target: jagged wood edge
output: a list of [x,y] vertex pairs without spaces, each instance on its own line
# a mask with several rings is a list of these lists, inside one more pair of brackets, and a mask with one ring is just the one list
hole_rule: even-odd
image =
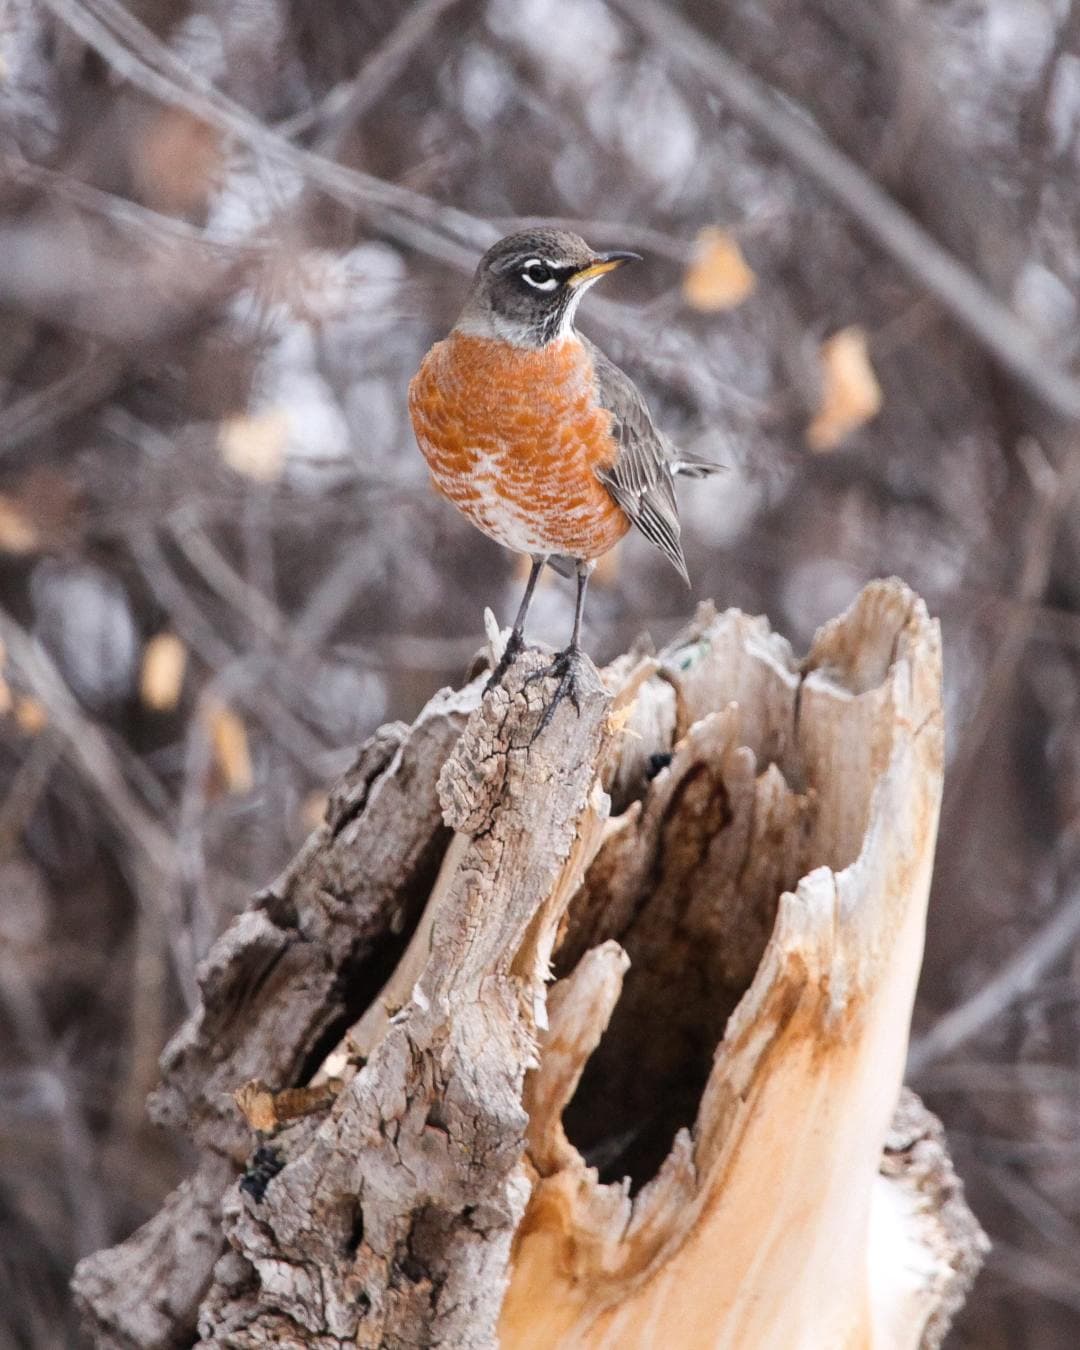
[[[416,1046],[430,1062],[447,1051],[432,1028],[459,994],[449,995],[462,973],[454,959],[448,968],[459,973],[437,995],[434,1015],[430,996],[421,989],[419,1006],[409,1009],[408,1055],[402,1056],[398,1030],[391,1026],[384,1036],[385,1073],[370,1072],[318,1132],[303,1126],[293,1133],[303,1138],[285,1150],[296,1159],[269,1194],[281,1196],[277,1209],[255,1210],[233,1189],[227,1197],[226,1222],[237,1250],[218,1263],[216,1285],[204,1307],[203,1334],[238,1345],[341,1343],[397,1345],[423,1325],[435,1344],[490,1345],[505,1270],[509,1239],[523,1208],[526,1183],[516,1170],[513,1148],[484,1184],[463,1190],[457,1169],[440,1159],[440,1204],[416,1210],[414,1194],[397,1194],[396,1237],[357,1238],[357,1205],[367,1174],[387,1162],[385,1137],[368,1151],[368,1170],[359,1163],[342,1171],[341,1158],[354,1151],[355,1132],[397,1120],[390,1099],[375,1103],[372,1087],[395,1077],[408,1102],[442,1099],[454,1076],[435,1081],[416,1074]],[[459,695],[440,694],[412,728],[387,727],[366,747],[357,766],[333,798],[327,827],[313,838],[292,867],[237,924],[209,964],[204,982],[212,995],[220,982],[224,994],[181,1032],[166,1058],[168,1077],[157,1104],[161,1117],[186,1113],[202,1146],[211,1150],[199,1174],[183,1192],[189,1208],[194,1195],[203,1206],[200,1215],[185,1214],[189,1228],[207,1233],[210,1264],[221,1248],[212,1242],[223,1190],[234,1174],[213,1171],[220,1153],[238,1161],[250,1142],[232,1107],[230,1091],[249,1074],[251,1045],[220,1043],[233,989],[264,991],[279,997],[272,978],[277,961],[252,982],[251,949],[265,962],[267,918],[292,928],[340,962],[338,980],[357,969],[354,929],[363,929],[373,911],[380,918],[367,929],[365,954],[399,924],[409,896],[393,866],[354,873],[367,838],[386,847],[385,826],[399,827],[402,800],[419,790],[424,824],[404,851],[414,891],[418,873],[427,883],[445,843],[433,787],[439,761],[459,733],[466,707],[477,704],[476,687]],[[497,946],[485,946],[492,960],[499,951],[519,954],[502,973],[516,993],[517,1006],[503,1008],[510,1033],[509,1055],[494,1065],[496,1077],[506,1078],[506,1062],[513,1064],[512,1083],[501,1082],[502,1093],[484,1092],[483,1121],[472,1115],[473,1143],[489,1155],[495,1138],[522,1136],[514,1121],[521,1099],[520,1071],[532,1055],[531,1037],[544,1011],[543,980],[556,924],[599,839],[605,806],[593,793],[580,800],[574,830],[579,844],[593,830],[590,843],[571,866],[572,844],[558,869],[548,876],[548,899],[534,886],[534,916],[513,934],[501,929]],[[444,804],[456,826],[479,840],[479,852],[462,874],[471,879],[463,894],[477,890],[477,857],[494,876],[501,860],[489,837],[501,813],[492,803],[512,804],[524,745],[514,726],[535,714],[536,702],[518,690],[517,707],[494,700],[473,727],[473,754],[464,746],[468,771],[451,772],[444,781]],[[167,1344],[195,1310],[165,1296],[165,1284],[150,1277],[151,1266],[138,1258],[159,1257],[169,1224],[169,1208],[114,1253],[135,1279],[126,1299],[128,1313],[138,1312],[138,1289],[159,1312],[156,1331],[107,1314],[123,1281],[102,1279],[101,1253],[80,1269],[82,1304],[93,1313],[101,1344]],[[307,986],[311,966],[301,965],[297,974],[286,968],[283,989],[310,1016],[297,1018],[292,1039],[255,1067],[255,1073],[282,1086],[335,1018],[319,1013],[328,985]],[[637,752],[639,760],[655,738],[662,744],[685,714],[681,691],[678,710],[667,712],[677,680],[666,690],[655,680],[642,702],[648,727]],[[477,936],[468,919],[485,916],[459,894],[456,916],[444,923],[445,957],[451,958],[454,938],[463,931]],[[759,621],[739,617],[740,641],[764,642],[782,659],[787,646]],[[445,1129],[440,1108],[435,1121],[412,1119],[414,1141]],[[548,764],[528,792],[551,801],[552,766]],[[577,727],[567,726],[571,742],[556,753],[556,769],[575,759]],[[326,1264],[312,1258],[310,1219],[315,1215]],[[608,761],[604,782],[618,793],[618,761]],[[595,744],[578,791],[603,757]],[[256,1016],[256,1061],[269,1025]],[[389,1174],[400,1177],[398,1140],[394,1139]],[[371,1308],[371,1289],[388,1291],[382,1307]],[[261,1292],[254,1298],[251,1261],[260,1268]],[[518,818],[510,832],[535,836]],[[466,1193],[482,1200],[455,1208]],[[699,615],[698,629],[713,616],[708,609]],[[348,884],[353,885],[355,914],[348,903]],[[295,1209],[308,1216],[297,1228]],[[182,1285],[190,1304],[192,1280]],[[206,1251],[193,1254],[208,1266]],[[467,1004],[479,993],[470,989]]]
[[[214,1264],[222,1250],[221,1203],[252,1147],[251,1135],[231,1096],[246,1079],[260,1078],[277,1088],[295,1083],[306,1060],[348,1011],[349,989],[372,981],[369,974],[425,899],[425,882],[433,875],[448,839],[436,790],[438,774],[481,694],[476,682],[460,691],[440,690],[410,728],[396,722],[378,730],[331,793],[324,824],[314,831],[283,875],[258,895],[217,941],[199,972],[201,1004],[170,1041],[162,1057],[162,1083],[149,1104],[155,1121],[187,1132],[202,1153],[198,1170],[150,1221],[119,1246],[92,1254],[79,1264],[72,1284],[76,1301],[98,1346],[167,1346],[190,1334]],[[189,1243],[185,1231],[201,1235]]]
[[[74,1282],[76,1297],[98,1345],[168,1345],[190,1334],[200,1302],[203,1338],[227,1337],[229,1345],[277,1344],[341,1331],[352,1344],[392,1344],[434,1318],[433,1303],[448,1281],[461,1287],[449,1323],[430,1333],[460,1346],[491,1343],[512,1232],[526,1195],[517,1173],[524,1128],[520,1081],[530,1060],[556,915],[546,927],[536,919],[556,889],[565,907],[567,884],[555,885],[587,817],[598,822],[607,802],[595,796],[595,767],[607,738],[610,700],[593,675],[578,716],[568,702],[540,742],[529,745],[544,703],[544,685],[524,680],[542,661],[530,652],[466,727],[481,698],[479,684],[435,696],[413,727],[383,727],[332,796],[327,819],[286,872],[217,942],[201,973],[202,1004],[163,1055],[164,1082],[153,1102],[156,1119],[185,1127],[204,1152],[200,1171],[132,1239],[81,1263]],[[344,990],[422,904],[449,837],[443,816],[470,836],[448,913],[437,927],[422,1007],[412,1006],[407,1033],[393,1025],[318,1132],[303,1123],[274,1142],[298,1158],[271,1186],[263,1205],[250,1214],[232,1181],[253,1143],[231,1095],[250,1076],[288,1085],[345,1009]],[[463,1077],[445,1058],[494,983],[505,1043],[471,1112],[464,1110],[454,1129],[475,1134],[484,1169],[467,1150],[454,1149],[441,1184],[461,1232],[440,1234],[436,1276],[409,1282],[420,1261],[411,1194],[401,1196],[402,1232],[393,1238],[371,1234],[357,1257],[358,1199],[402,1143],[399,1106],[438,1098],[446,1115],[496,1037],[489,1028],[458,1058],[472,1066]],[[319,1208],[325,1261],[349,1296],[318,1298],[335,1280],[317,1278],[306,1219],[289,1297],[278,1279],[300,1212]],[[170,1274],[178,1260],[177,1216],[208,1239],[184,1252],[185,1276],[170,1293]],[[513,856],[519,881],[515,905],[490,904],[499,870]],[[224,1220],[234,1248],[225,1256],[212,1238],[220,1220],[224,1191]],[[449,1127],[421,1115],[415,1136],[426,1142]],[[384,1306],[372,1308],[366,1289],[388,1289]],[[262,1298],[253,1298],[253,1265],[260,1265]],[[414,1285],[409,1297],[394,1295],[398,1283]],[[494,1085],[509,1063],[513,1082]],[[324,1326],[310,1325],[315,1305]],[[299,1183],[316,1171],[308,1191]]]

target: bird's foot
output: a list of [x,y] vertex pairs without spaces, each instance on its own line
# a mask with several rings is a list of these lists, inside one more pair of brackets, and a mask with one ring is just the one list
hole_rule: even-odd
[[558,681],[554,694],[544,711],[543,715],[531,739],[530,744],[536,740],[551,722],[560,703],[568,697],[580,717],[579,679],[583,672],[585,658],[580,648],[573,645],[556,655],[551,663],[526,677],[524,684],[528,685],[538,680],[556,677]]
[[506,673],[517,656],[524,650],[525,644],[520,633],[513,629],[508,639],[502,655],[493,669],[485,686],[485,693],[489,692],[500,684]]

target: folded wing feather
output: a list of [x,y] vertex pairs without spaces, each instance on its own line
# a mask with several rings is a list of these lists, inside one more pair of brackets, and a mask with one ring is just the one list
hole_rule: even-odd
[[719,470],[721,466],[675,451],[655,426],[643,398],[630,378],[585,338],[581,338],[593,359],[599,402],[612,414],[612,433],[619,447],[615,464],[597,473],[601,482],[638,530],[671,561],[688,585],[689,579],[680,539],[680,526],[673,482],[676,473],[698,478]]

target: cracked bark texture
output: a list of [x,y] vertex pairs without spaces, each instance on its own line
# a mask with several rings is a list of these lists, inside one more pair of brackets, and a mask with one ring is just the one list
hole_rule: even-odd
[[[545,693],[538,652],[525,653],[500,688],[482,696],[482,680],[436,696],[413,725],[382,728],[332,795],[326,821],[291,866],[218,941],[201,974],[202,1005],[166,1051],[155,1116],[187,1130],[202,1155],[196,1175],[128,1242],[83,1261],[74,1288],[99,1346],[489,1346],[872,1347],[937,1347],[980,1262],[985,1243],[950,1168],[940,1128],[901,1084],[935,838],[942,769],[939,636],[921,601],[898,582],[881,582],[820,633],[801,664],[762,620],[706,608],[664,653],[618,659],[534,740]],[[253,1078],[281,1091],[333,1078],[341,1087],[268,1139],[254,1136],[232,1095]]]

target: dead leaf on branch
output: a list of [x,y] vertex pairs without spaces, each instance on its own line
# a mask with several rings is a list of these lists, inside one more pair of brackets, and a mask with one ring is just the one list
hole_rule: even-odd
[[182,108],[168,107],[156,113],[140,135],[134,138],[130,153],[133,178],[140,196],[155,210],[167,213],[184,214],[202,209],[223,174],[224,158],[220,134],[202,119]]
[[38,549],[40,542],[39,532],[20,504],[13,497],[0,493],[0,551],[19,556],[33,553]]
[[285,464],[285,450],[289,429],[288,415],[282,408],[272,408],[261,412],[234,416],[223,421],[219,430],[218,442],[220,451],[226,464],[235,471],[259,483],[272,483],[280,480]]
[[234,1092],[234,1100],[250,1127],[259,1133],[270,1134],[298,1119],[327,1108],[334,1102],[342,1087],[342,1080],[334,1078],[327,1080],[316,1086],[305,1086],[274,1091],[261,1079],[251,1079]]
[[247,735],[243,721],[229,707],[213,701],[205,710],[205,721],[211,741],[215,765],[220,773],[227,792],[239,795],[250,791],[254,782],[254,778]]
[[821,365],[822,395],[819,410],[807,429],[807,442],[811,449],[821,452],[834,450],[855,430],[876,416],[883,404],[883,393],[869,357],[867,335],[860,326],[849,326],[839,331],[822,344],[819,355]]
[[174,632],[162,632],[151,638],[144,649],[140,681],[140,695],[145,706],[155,711],[167,712],[175,708],[179,700],[187,663],[187,649],[182,641]]
[[684,299],[692,308],[704,312],[718,312],[736,307],[749,297],[756,289],[756,276],[746,261],[737,241],[723,230],[709,226],[700,232],[695,243],[693,257],[684,275],[682,289]]
[[43,703],[33,696],[25,695],[15,698],[14,713],[16,724],[23,733],[30,736],[36,736],[42,732],[48,724],[48,713]]

